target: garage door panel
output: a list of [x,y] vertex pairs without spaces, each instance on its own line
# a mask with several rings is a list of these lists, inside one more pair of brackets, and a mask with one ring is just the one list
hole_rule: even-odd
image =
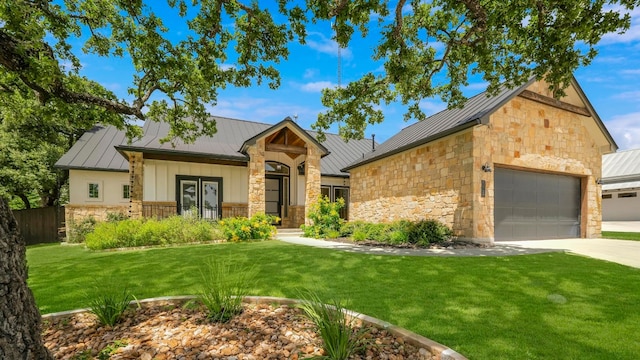
[[495,174],[494,199],[494,235],[497,240],[542,239],[578,237],[580,232],[580,179],[568,176],[497,168]]

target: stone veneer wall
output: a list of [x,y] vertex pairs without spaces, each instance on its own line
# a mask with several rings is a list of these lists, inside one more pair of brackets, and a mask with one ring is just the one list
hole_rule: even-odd
[[[320,157],[320,153],[318,149],[308,144],[305,162],[305,204],[310,204],[316,201],[321,192],[321,180]],[[305,207],[305,224],[310,225],[310,220],[307,212],[310,207]]]
[[248,217],[248,205],[245,203],[236,203],[222,202],[222,218],[239,217]]
[[67,233],[69,232],[70,226],[73,222],[79,222],[92,215],[97,221],[106,221],[108,213],[119,213],[128,215],[129,208],[129,204],[115,205],[109,205],[87,204],[77,205],[67,204],[65,207],[65,225]]
[[249,165],[249,180],[248,203],[248,216],[250,217],[258,213],[265,213],[265,139],[261,138],[256,141],[256,143],[248,148],[248,153],[250,160]]
[[282,220],[281,228],[298,228],[305,223],[305,206],[293,205],[295,206],[289,206],[289,212],[288,217]]
[[[516,97],[490,116],[489,126],[476,126],[473,131],[474,141],[474,169],[480,169],[483,164],[488,163],[494,167],[504,167],[570,175],[582,178],[582,227],[581,236],[586,237],[599,237],[601,229],[601,198],[600,189],[595,180],[601,176],[602,156],[601,152],[584,125],[585,121],[593,121],[590,118],[520,97]],[[473,183],[474,189],[474,210],[473,238],[478,239],[494,239],[494,233],[494,172],[486,173],[476,170]],[[486,198],[480,198],[480,180],[485,180],[487,184]],[[545,94],[537,83],[528,89]]]
[[351,187],[350,220],[360,220],[374,222],[389,222],[401,219],[416,220],[431,218],[441,221],[450,226],[458,236],[468,237],[472,236],[472,200],[473,158],[472,129],[464,131],[351,170],[350,183]]
[[141,218],[143,215],[143,172],[144,166],[143,154],[140,152],[131,152],[129,155],[129,166],[130,188],[130,203],[129,216],[132,218]]

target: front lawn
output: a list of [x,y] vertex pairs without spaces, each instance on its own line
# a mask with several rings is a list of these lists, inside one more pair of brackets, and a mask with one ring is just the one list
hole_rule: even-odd
[[640,359],[640,311],[640,270],[612,263],[559,253],[504,257],[408,257],[359,254],[293,245],[275,241],[254,243],[232,243],[110,252],[90,252],[80,247],[59,245],[31,247],[27,251],[31,287],[42,312],[46,313],[88,306],[83,291],[105,277],[118,279],[129,287],[138,299],[158,296],[195,294],[200,277],[199,269],[211,256],[254,268],[258,276],[252,294],[297,298],[300,288],[314,288],[323,299],[339,298],[351,301],[348,308],[397,324],[451,347],[471,359]]
[[606,231],[602,231],[602,237],[606,239],[612,239],[629,240],[640,241],[640,233],[636,232],[622,232]]

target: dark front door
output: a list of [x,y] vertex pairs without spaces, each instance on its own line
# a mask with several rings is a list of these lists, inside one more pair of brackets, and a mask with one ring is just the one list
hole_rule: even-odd
[[176,197],[179,214],[186,215],[197,215],[203,218],[210,219],[219,219],[221,215],[222,189],[222,178],[187,176],[176,176]]
[[265,180],[265,213],[268,215],[278,216],[276,217],[282,218],[281,210],[282,208],[282,177],[267,177]]
[[495,172],[494,203],[494,222],[495,240],[526,240],[564,238],[573,238],[580,237],[580,199],[581,195],[580,178],[569,176],[497,168]]

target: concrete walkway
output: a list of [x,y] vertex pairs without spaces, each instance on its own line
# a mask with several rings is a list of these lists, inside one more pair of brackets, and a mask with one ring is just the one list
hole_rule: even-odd
[[613,262],[633,267],[640,268],[640,241],[632,241],[601,239],[565,239],[497,242],[494,247],[486,248],[454,249],[401,249],[389,247],[375,247],[306,238],[300,236],[296,234],[277,234],[276,239],[295,244],[360,253],[384,255],[411,256],[505,256],[522,255],[552,252],[567,252]]

